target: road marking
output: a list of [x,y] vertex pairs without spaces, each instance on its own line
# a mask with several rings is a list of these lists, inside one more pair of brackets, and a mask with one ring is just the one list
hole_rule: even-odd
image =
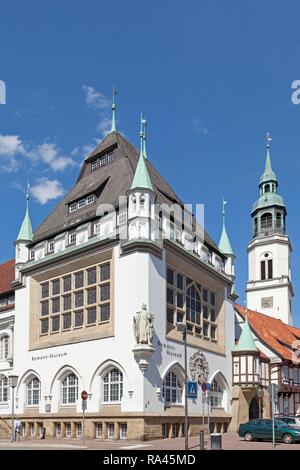
[[150,444],[146,445],[148,444],[139,444],[135,445],[129,445],[117,448],[120,449],[135,449],[147,447],[152,447],[152,445]]

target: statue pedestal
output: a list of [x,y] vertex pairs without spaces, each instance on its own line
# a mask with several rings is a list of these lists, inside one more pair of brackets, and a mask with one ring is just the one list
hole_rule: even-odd
[[134,347],[132,351],[133,351],[136,360],[137,360],[139,367],[143,374],[144,374],[149,364],[149,360],[152,354],[155,350],[154,349],[151,345],[143,344],[139,344]]

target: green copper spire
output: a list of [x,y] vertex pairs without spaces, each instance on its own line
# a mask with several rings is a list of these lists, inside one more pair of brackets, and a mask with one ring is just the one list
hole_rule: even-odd
[[275,173],[272,169],[270,153],[270,143],[272,139],[269,133],[267,133],[267,149],[265,167],[264,172],[260,179],[260,184],[264,183],[265,182],[273,181],[277,182],[276,174]]
[[29,213],[29,198],[30,200],[29,191],[29,185],[27,186],[26,201],[26,211],[24,219],[18,236],[17,241],[32,241],[33,237],[32,225],[31,224]]
[[234,255],[231,245],[226,229],[225,220],[225,206],[228,202],[223,199],[222,212],[223,224],[222,231],[219,243],[219,248],[221,252],[228,255]]
[[153,191],[153,187],[151,181],[145,161],[145,158],[143,152],[143,146],[144,148],[143,141],[144,136],[143,127],[143,118],[141,114],[140,129],[140,154],[138,162],[133,180],[132,184],[131,189],[138,188],[142,188],[149,189]]
[[250,351],[257,352],[258,350],[255,344],[255,342],[248,321],[248,314],[246,310],[246,312],[245,323],[238,342],[233,348],[232,351],[237,352]]
[[142,120],[143,126],[143,154],[145,158],[146,160],[147,158],[146,141],[146,131],[147,123],[146,119],[144,119]]
[[115,96],[117,93],[114,85],[113,87],[113,91],[112,108],[112,119],[111,132],[116,132],[116,123],[115,112],[116,108],[115,101]]

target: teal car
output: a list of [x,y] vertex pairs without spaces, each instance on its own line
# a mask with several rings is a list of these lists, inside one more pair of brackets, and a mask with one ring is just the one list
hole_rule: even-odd
[[[239,436],[244,438],[247,441],[251,441],[255,439],[262,440],[272,440],[272,419],[252,419],[246,423],[239,425]],[[287,444],[294,442],[300,442],[300,427],[294,427],[276,418],[275,423],[275,440],[283,442]]]

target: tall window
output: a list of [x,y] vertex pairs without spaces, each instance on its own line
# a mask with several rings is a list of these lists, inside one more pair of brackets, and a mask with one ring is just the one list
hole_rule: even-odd
[[257,235],[258,229],[258,220],[256,217],[254,220],[254,235]]
[[167,321],[169,330],[175,328],[176,322],[182,322],[186,323],[188,332],[198,337],[202,337],[206,340],[217,341],[217,320],[218,316],[217,303],[217,296],[215,292],[201,285],[197,282],[187,276],[168,267],[166,276],[167,284]]
[[267,229],[272,228],[272,214],[270,213],[266,213],[261,216],[261,228],[263,229]]
[[222,407],[223,393],[223,391],[221,387],[218,382],[214,379],[211,384],[211,388],[210,395],[211,403],[212,407]]
[[261,280],[270,279],[274,278],[273,277],[273,262],[272,258],[269,258],[269,254],[267,252],[264,256],[264,258],[261,262]]
[[281,215],[280,213],[276,213],[276,226],[277,228],[281,228]]
[[163,382],[163,397],[166,405],[171,404],[182,404],[182,387],[181,383],[176,374],[172,371],[166,375],[166,376]]
[[104,390],[104,402],[120,402],[123,395],[123,375],[121,371],[117,368],[113,368],[106,374],[103,380],[104,387],[103,392]]
[[63,381],[62,384],[62,392],[63,404],[74,404],[78,398],[78,379],[74,373],[70,373],[72,374],[67,375]]
[[0,376],[0,403],[3,403],[8,401],[8,380],[6,377],[2,376]]
[[50,280],[45,283],[41,284],[40,321],[40,334],[44,336],[59,332],[64,334],[74,329],[81,329],[87,331],[92,325],[96,328],[102,324],[110,321],[111,315],[111,297],[112,293],[111,284],[111,277],[110,260],[97,265],[91,266],[72,273],[67,273],[61,277]]
[[35,377],[27,384],[27,405],[38,405],[40,400],[40,395],[41,391],[40,386],[40,381],[39,379]]
[[0,342],[0,360],[5,360],[8,358],[9,354],[9,336],[7,335],[5,335],[1,337]]
[[265,280],[266,278],[266,266],[265,261],[261,261],[261,280]]

